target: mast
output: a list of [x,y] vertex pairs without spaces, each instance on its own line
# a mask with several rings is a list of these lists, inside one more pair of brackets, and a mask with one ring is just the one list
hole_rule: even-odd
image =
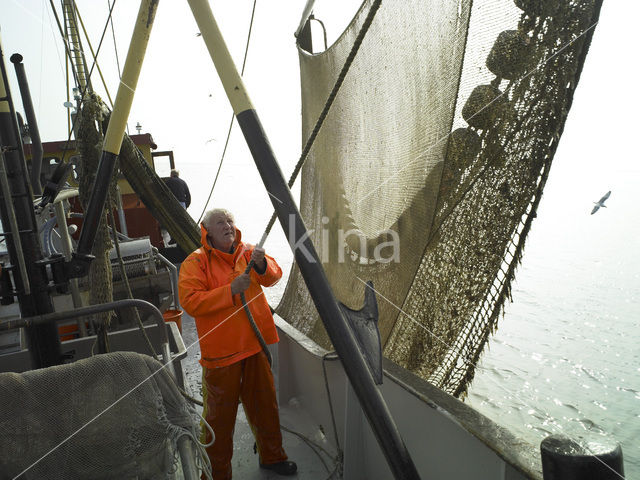
[[64,0],[62,5],[66,39],[65,40],[69,46],[69,60],[73,69],[76,73],[77,77],[78,86],[82,95],[93,90],[92,89],[88,69],[79,33],[75,5],[75,0]]

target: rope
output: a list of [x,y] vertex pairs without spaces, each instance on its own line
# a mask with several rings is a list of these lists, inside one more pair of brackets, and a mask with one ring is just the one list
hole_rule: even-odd
[[225,156],[228,145],[233,124],[235,118],[235,114],[232,114],[230,123],[224,147],[220,162],[215,176],[214,181],[209,194],[202,211],[200,215],[197,223],[200,223],[203,217],[211,198],[218,179]]
[[[223,163],[229,142],[232,129],[235,118],[235,114],[232,114],[228,130],[224,147],[214,181],[209,194],[199,218],[197,223],[199,224],[203,217],[207,207],[210,201],[218,179]],[[257,0],[254,0],[246,44],[241,72],[241,76],[243,76],[245,69],[247,59],[250,40],[255,14],[255,11]]]
[[272,366],[273,361],[272,356],[264,339],[257,325],[249,308],[243,291],[240,295],[243,304],[243,308],[248,318],[250,325],[260,344],[263,351],[267,357],[270,366]]
[[183,389],[177,385],[176,385],[183,397],[190,402],[194,404],[202,407],[204,406],[203,402],[199,400],[192,396]]
[[[304,435],[300,433],[281,425],[281,429],[298,437],[311,448],[311,449],[318,457],[322,463],[324,467],[327,472],[332,474],[324,459],[320,453],[317,449],[321,450],[323,452],[328,456],[333,459],[329,453],[320,445],[314,442],[310,439]],[[329,477],[330,479],[332,475]]]
[[[322,358],[323,375],[328,398],[332,424],[337,452],[335,457],[321,445],[313,441],[300,433],[281,425],[282,430],[297,436],[305,442],[314,452],[318,456],[329,475],[326,479],[328,480],[334,477],[341,469],[343,461],[343,454],[338,437],[334,411],[332,403],[325,361],[334,361],[339,359],[335,352],[327,352]],[[334,462],[333,470],[330,470],[325,461],[320,454],[322,452]],[[336,477],[341,479],[341,474]]]

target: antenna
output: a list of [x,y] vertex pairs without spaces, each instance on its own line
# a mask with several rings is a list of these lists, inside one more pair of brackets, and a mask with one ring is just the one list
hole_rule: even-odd
[[140,123],[138,122],[137,121],[136,127],[135,127],[137,131],[138,134],[142,133],[141,132],[142,127]]

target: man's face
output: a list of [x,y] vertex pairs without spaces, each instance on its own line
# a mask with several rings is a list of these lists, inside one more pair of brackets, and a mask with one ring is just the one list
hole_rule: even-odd
[[231,215],[223,214],[217,214],[211,217],[208,227],[208,235],[214,247],[220,250],[227,252],[230,250],[235,240],[236,234],[236,230],[233,218]]

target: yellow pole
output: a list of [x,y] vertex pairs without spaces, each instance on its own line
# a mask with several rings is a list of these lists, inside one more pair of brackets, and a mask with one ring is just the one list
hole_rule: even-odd
[[130,111],[150,35],[153,22],[159,0],[142,0],[124,67],[111,116],[104,141],[103,151],[109,152],[118,155],[120,150],[127,121]]
[[77,247],[71,267],[71,276],[76,277],[85,275],[93,258],[91,252],[99,223],[104,211],[104,206],[108,191],[109,182],[113,174],[116,160],[121,148],[126,125],[150,35],[155,14],[159,0],[142,0],[133,33],[113,109],[104,139],[102,154],[86,211]]

